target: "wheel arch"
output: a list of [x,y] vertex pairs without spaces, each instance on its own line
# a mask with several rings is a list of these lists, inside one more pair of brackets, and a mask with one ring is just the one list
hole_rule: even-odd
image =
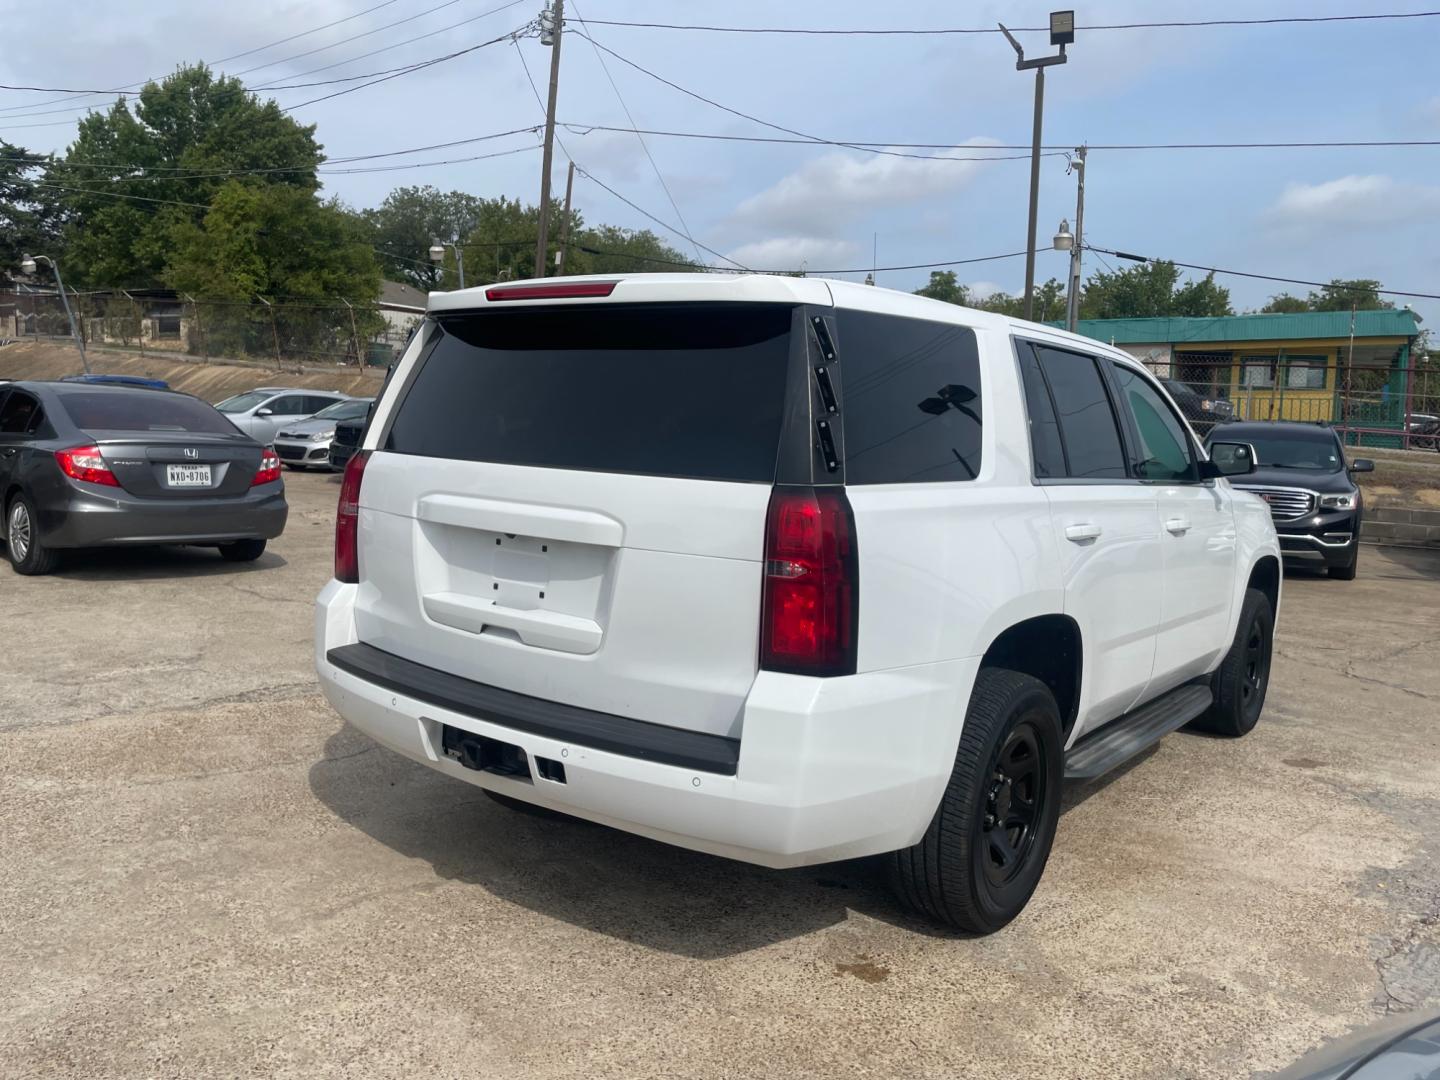
[[1255,562],[1248,577],[1246,589],[1254,588],[1265,594],[1271,606],[1272,616],[1278,616],[1282,573],[1280,560],[1272,555],[1264,555]]
[[1045,684],[1056,698],[1062,720],[1064,734],[1068,738],[1078,716],[1083,666],[1083,640],[1079,626],[1072,617],[1058,612],[1027,618],[1008,627],[994,638],[983,655],[980,668],[1004,668],[1033,676]]

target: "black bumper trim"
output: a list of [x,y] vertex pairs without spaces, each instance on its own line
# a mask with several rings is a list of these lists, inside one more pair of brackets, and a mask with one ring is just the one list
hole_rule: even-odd
[[706,733],[689,731],[549,701],[479,683],[393,655],[363,642],[330,649],[325,658],[335,667],[365,681],[442,708],[517,730],[639,759],[723,775],[737,774],[740,740]]

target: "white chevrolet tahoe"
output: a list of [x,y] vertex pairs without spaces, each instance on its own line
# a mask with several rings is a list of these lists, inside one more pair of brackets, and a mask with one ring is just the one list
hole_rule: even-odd
[[553,279],[431,295],[429,315],[390,377],[340,489],[333,579],[317,599],[316,664],[326,697],[346,720],[395,752],[492,793],[706,852],[779,868],[883,853],[900,898],[926,916],[974,932],[994,931],[1016,916],[1034,891],[1053,843],[1064,780],[1096,777],[1184,725],[1238,737],[1254,727],[1264,703],[1281,582],[1279,549],[1268,508],[1224,479],[1254,468],[1251,447],[1217,441],[1208,457],[1155,379],[1125,353],[1073,334],[870,286],[777,276],[685,274]]

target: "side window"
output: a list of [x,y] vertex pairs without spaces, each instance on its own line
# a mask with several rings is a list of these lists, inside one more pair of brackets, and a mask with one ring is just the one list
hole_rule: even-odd
[[308,414],[312,414],[330,406],[335,404],[342,399],[333,397],[323,396],[306,396],[304,410]]
[[1032,348],[1027,342],[1016,342],[1020,362],[1034,464],[1034,473],[1037,478],[1058,478],[1067,476],[1067,467],[1053,400]]
[[306,403],[306,397],[299,395],[287,395],[272,400],[267,406],[275,416],[294,416],[307,414]]
[[1123,399],[1133,420],[1138,442],[1132,455],[1132,468],[1136,476],[1148,480],[1195,480],[1197,476],[1190,447],[1190,440],[1185,428],[1160,395],[1146,379],[1127,366],[1111,362],[1111,369]]
[[1095,360],[1091,356],[1035,345],[1035,353],[1053,397],[1071,477],[1095,479],[1125,479],[1128,474],[1115,414]]
[[914,483],[971,480],[977,475],[981,462],[981,385],[977,342],[973,330],[953,324],[840,309],[836,312],[847,484]]
[[35,431],[41,420],[41,408],[37,399],[28,393],[13,389],[0,407],[0,434],[15,435],[29,434]]

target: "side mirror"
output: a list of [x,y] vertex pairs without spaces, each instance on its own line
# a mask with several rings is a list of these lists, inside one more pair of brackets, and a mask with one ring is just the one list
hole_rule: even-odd
[[1348,466],[1350,472],[1355,473],[1368,473],[1375,471],[1375,464],[1373,460],[1367,459],[1353,459]]
[[1207,479],[1212,478],[1246,475],[1256,471],[1256,454],[1252,445],[1247,443],[1218,441],[1210,444],[1209,448],[1210,460],[1202,463],[1202,477]]
[[268,417],[274,414],[272,409],[266,407],[264,408],[257,409],[254,415],[257,417]]

